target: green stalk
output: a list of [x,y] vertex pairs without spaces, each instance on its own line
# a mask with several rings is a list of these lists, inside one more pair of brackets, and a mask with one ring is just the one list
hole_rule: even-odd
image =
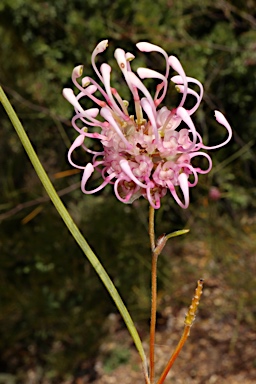
[[10,103],[3,90],[0,86],[0,100],[14,127],[20,139],[37,174],[54,205],[72,235],[99,276],[115,303],[129,331],[143,363],[143,370],[145,375],[147,371],[147,365],[144,350],[139,336],[132,319],[117,290],[104,268],[94,253],[85,239],[72,219],[57,193],[45,171],[22,125]]

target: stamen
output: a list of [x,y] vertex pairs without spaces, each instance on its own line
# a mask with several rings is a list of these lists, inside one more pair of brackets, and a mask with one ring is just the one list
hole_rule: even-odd
[[126,54],[125,52],[125,56],[127,63],[128,66],[129,62],[131,62],[135,57],[132,53],[128,52]]

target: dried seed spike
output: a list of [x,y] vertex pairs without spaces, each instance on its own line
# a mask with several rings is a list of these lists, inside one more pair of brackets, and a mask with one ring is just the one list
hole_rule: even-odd
[[197,283],[197,287],[195,291],[195,294],[193,298],[187,314],[184,321],[185,326],[187,326],[191,327],[195,319],[196,315],[196,311],[199,304],[199,303],[203,288],[203,279],[199,279]]

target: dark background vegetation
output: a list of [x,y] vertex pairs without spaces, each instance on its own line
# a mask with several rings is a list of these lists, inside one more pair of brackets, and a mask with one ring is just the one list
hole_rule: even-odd
[[[83,0],[66,1],[2,0],[0,4],[0,81],[22,121],[42,163],[72,216],[109,272],[141,330],[147,331],[150,302],[150,258],[147,231],[147,202],[141,199],[130,207],[117,202],[110,187],[95,196],[84,196],[79,188],[80,173],[58,178],[58,172],[71,169],[66,160],[67,150],[76,135],[70,124],[73,108],[61,97],[62,87],[71,86],[70,76],[74,65],[84,64],[86,74],[93,75],[90,63],[91,52],[100,40],[109,38],[109,47],[103,57],[112,65],[114,61],[112,53],[117,46],[137,54],[137,63],[159,68],[165,63],[155,54],[144,55],[136,51],[135,42],[148,41],[161,46],[169,53],[179,57],[187,74],[199,79],[205,86],[204,102],[195,116],[196,123],[209,145],[219,142],[224,138],[224,129],[217,125],[213,116],[213,109],[219,109],[227,116],[234,131],[232,142],[226,147],[212,152],[214,168],[210,175],[200,177],[199,184],[191,193],[191,205],[185,212],[176,205],[170,195],[164,198],[162,206],[157,215],[157,234],[186,227],[191,229],[190,234],[174,240],[161,257],[159,264],[159,283],[161,298],[168,292],[173,309],[188,306],[197,278],[204,277],[216,280],[226,304],[206,309],[202,301],[202,312],[210,318],[213,310],[224,321],[233,317],[255,331],[256,303],[255,259],[256,199],[255,172],[256,108],[255,97],[256,75],[256,19],[254,1],[206,0],[133,1]],[[84,362],[94,358],[106,333],[104,323],[109,314],[116,310],[95,273],[70,235],[47,197],[7,117],[1,107],[0,138],[0,210],[0,306],[1,350],[0,372],[15,373],[22,382],[23,372],[37,365],[52,382],[76,373]],[[179,97],[172,88],[167,99],[169,107],[174,107]],[[212,187],[218,187],[222,197],[217,201],[210,200],[209,193]],[[121,75],[115,71],[113,81],[117,85]],[[28,216],[32,211],[34,218]]]

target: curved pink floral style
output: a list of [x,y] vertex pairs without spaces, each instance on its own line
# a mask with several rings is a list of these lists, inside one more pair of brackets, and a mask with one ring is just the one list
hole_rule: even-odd
[[[160,200],[169,190],[176,201],[182,208],[187,208],[189,204],[189,188],[195,186],[198,181],[198,174],[206,174],[211,170],[212,164],[210,156],[200,150],[220,148],[231,140],[232,132],[231,127],[221,112],[215,111],[216,121],[226,128],[228,135],[227,139],[222,143],[211,147],[204,145],[201,136],[197,131],[191,117],[198,108],[203,97],[203,87],[199,81],[191,77],[187,77],[178,59],[173,56],[168,56],[164,50],[157,46],[147,42],[139,42],[136,47],[143,52],[157,52],[162,55],[166,63],[166,69],[164,75],[154,70],[146,68],[137,68],[137,75],[132,71],[130,63],[134,58],[132,54],[119,48],[115,52],[115,57],[134,100],[134,115],[130,115],[128,111],[128,102],[122,99],[116,89],[111,86],[110,78],[112,69],[107,63],[103,63],[98,70],[95,61],[96,56],[107,48],[108,41],[104,40],[97,45],[92,55],[92,65],[101,85],[89,76],[82,78],[81,83],[76,80],[82,76],[83,66],[75,67],[72,74],[72,79],[79,92],[76,97],[71,89],[63,89],[63,95],[75,108],[75,115],[72,120],[72,124],[79,134],[69,150],[68,155],[69,162],[75,167],[83,170],[81,189],[86,194],[96,193],[108,184],[113,184],[116,197],[123,203],[130,203],[141,196],[147,199],[153,208],[158,209],[160,205]],[[170,69],[175,71],[179,74],[171,78],[177,89],[183,95],[179,104],[175,109],[170,110],[165,106],[161,106],[166,94]],[[72,151],[81,146],[86,152],[92,155],[92,161],[84,166],[76,165],[72,159]],[[87,182],[95,170],[101,174],[103,180],[100,186],[92,190],[87,190]],[[103,150],[97,152],[86,147],[86,138],[92,138],[100,141]],[[208,162],[207,170],[193,166],[192,161],[197,155],[206,158]],[[154,96],[151,95],[142,80],[151,78],[158,82]],[[84,97],[89,98],[97,107],[88,109],[83,108],[81,102]],[[184,105],[188,94],[195,99],[195,105],[190,109],[186,109]],[[199,89],[199,94],[190,88],[189,84],[196,85]]]

